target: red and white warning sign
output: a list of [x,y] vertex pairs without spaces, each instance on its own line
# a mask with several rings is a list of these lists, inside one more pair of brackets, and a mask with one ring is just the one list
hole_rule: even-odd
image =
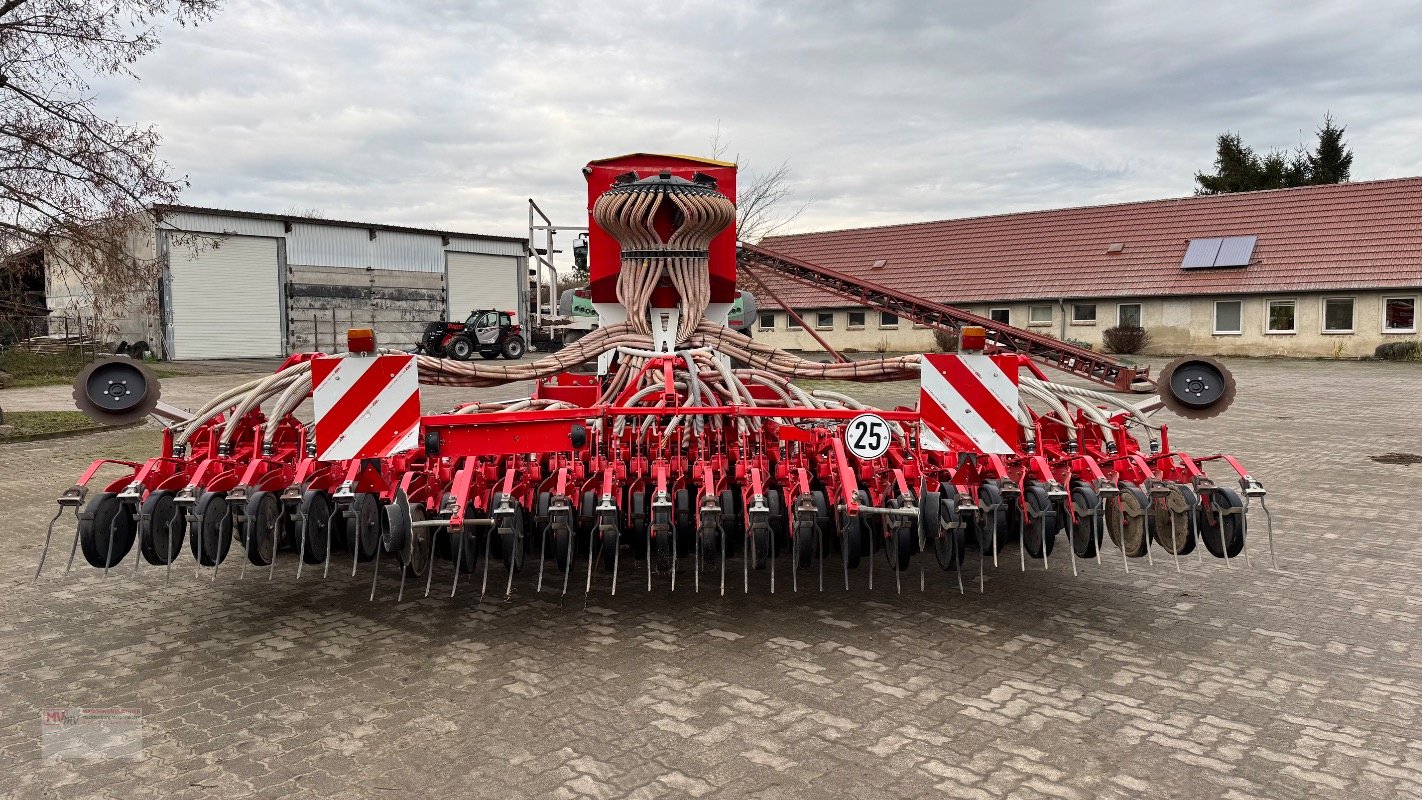
[[1004,370],[993,356],[978,354],[924,354],[921,364],[919,410],[921,421],[920,439],[923,449],[946,451],[953,449],[1007,455],[1016,452],[1019,435],[1017,416],[1019,393],[1016,367]]
[[315,433],[319,460],[339,460],[380,457],[414,449],[418,443],[421,412],[416,357],[403,355],[383,355],[374,357],[319,358],[312,362]]

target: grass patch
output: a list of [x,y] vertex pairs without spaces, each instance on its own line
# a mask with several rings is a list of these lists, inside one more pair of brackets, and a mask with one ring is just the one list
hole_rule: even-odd
[[[77,353],[38,353],[11,349],[0,353],[0,388],[23,388],[69,384],[84,367],[93,360],[90,356]],[[183,371],[159,365],[151,365],[159,379],[185,374]]]
[[0,442],[7,439],[101,428],[80,411],[20,411],[5,413],[4,424],[14,426],[14,432],[8,436],[0,436]]

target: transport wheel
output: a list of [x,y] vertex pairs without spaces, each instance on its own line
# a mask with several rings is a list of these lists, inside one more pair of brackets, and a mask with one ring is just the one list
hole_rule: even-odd
[[259,566],[267,566],[271,564],[276,552],[278,531],[280,530],[282,513],[281,504],[276,494],[268,491],[256,491],[249,498],[244,516],[244,528],[243,539],[246,556],[251,564]]
[[150,564],[165,565],[173,561],[182,551],[186,534],[186,516],[174,500],[176,493],[171,490],[159,490],[150,493],[143,503],[139,524],[139,536],[140,552]]
[[121,563],[135,542],[137,525],[130,507],[119,500],[116,493],[104,492],[94,496],[87,505],[85,513],[80,516],[78,531],[81,549],[87,562],[94,567],[107,568]]
[[232,543],[234,524],[225,492],[205,492],[194,505],[190,545],[193,555],[201,566],[215,566],[225,560]]
[[1206,493],[1196,512],[1200,537],[1211,555],[1217,558],[1236,558],[1242,551],[1245,544],[1244,505],[1238,494],[1230,488],[1218,487]]
[[383,511],[378,495],[371,493],[359,493],[353,501],[351,509],[355,518],[346,520],[346,550],[356,550],[357,561],[366,562],[375,558],[381,540]]
[[1168,553],[1184,556],[1194,551],[1196,544],[1193,521],[1200,503],[1192,488],[1188,485],[1172,482],[1169,485],[1170,492],[1159,500],[1152,503],[1151,513],[1153,540]]
[[1082,558],[1094,558],[1097,554],[1101,533],[1098,521],[1099,496],[1090,486],[1080,481],[1075,481],[1072,486],[1070,498],[1071,513],[1063,518],[1062,524],[1070,529],[1071,542],[1075,555]]
[[992,555],[1001,551],[1007,542],[1016,538],[1016,531],[1009,526],[1009,516],[1002,492],[996,483],[991,481],[980,484],[977,500],[977,509],[973,514],[971,522],[975,540],[980,553],[986,555]]
[[501,349],[501,355],[508,360],[516,360],[522,358],[526,350],[526,346],[524,341],[521,337],[514,336],[505,341]]
[[299,527],[304,541],[302,559],[305,563],[314,564],[325,562],[331,544],[332,534],[332,505],[328,494],[321,490],[312,490],[305,493],[298,507]]
[[460,361],[467,361],[471,359],[476,348],[472,340],[466,336],[454,336],[445,348],[450,358]]
[[1020,529],[1024,538],[1022,544],[1028,556],[1039,559],[1050,555],[1053,549],[1058,527],[1055,511],[1045,488],[1039,484],[1034,482],[1025,487],[1024,492],[1027,509],[1027,516],[1021,523]]
[[1122,480],[1118,485],[1120,492],[1114,509],[1109,502],[1106,510],[1105,527],[1113,542],[1127,557],[1136,558],[1145,556],[1148,548],[1149,522],[1148,512],[1150,504],[1149,496],[1134,483]]

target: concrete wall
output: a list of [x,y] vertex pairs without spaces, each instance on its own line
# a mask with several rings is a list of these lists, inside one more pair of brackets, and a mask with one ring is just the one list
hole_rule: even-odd
[[353,327],[373,327],[380,345],[404,349],[413,346],[427,323],[443,319],[445,314],[444,273],[403,270],[355,269],[325,266],[287,265],[285,292],[287,308],[287,345],[290,352],[344,350],[347,330]]
[[[1009,324],[1056,337],[1087,342],[1103,351],[1102,331],[1117,324],[1121,304],[1140,304],[1141,322],[1153,339],[1147,353],[1160,355],[1186,353],[1261,356],[1332,357],[1370,357],[1380,343],[1422,339],[1415,324],[1412,332],[1383,332],[1384,298],[1414,298],[1414,316],[1422,323],[1422,289],[1398,290],[1176,298],[1105,298],[1053,301],[962,304],[960,308],[987,317],[994,310],[1007,310]],[[836,348],[914,352],[934,349],[931,332],[900,319],[897,326],[881,326],[878,311],[865,311],[864,326],[849,326],[851,308],[798,310],[805,321]],[[757,339],[785,349],[820,350],[808,332],[788,328],[789,317],[782,311],[766,311],[775,317],[770,330],[758,323],[753,332]],[[1325,298],[1353,298],[1354,317],[1352,333],[1323,332],[1323,302]],[[1266,311],[1269,301],[1294,301],[1295,321],[1293,333],[1266,332]],[[1239,301],[1243,312],[1239,334],[1214,333],[1217,301]],[[1095,305],[1095,322],[1077,321],[1073,305]],[[832,326],[817,326],[820,311],[831,314]],[[1032,321],[1031,314],[1035,306],[1042,321]]]

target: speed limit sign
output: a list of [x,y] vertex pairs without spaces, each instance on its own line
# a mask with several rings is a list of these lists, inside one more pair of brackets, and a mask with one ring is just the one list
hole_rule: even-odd
[[844,437],[845,444],[853,455],[862,460],[879,458],[887,452],[890,443],[891,435],[889,424],[879,415],[871,413],[864,413],[853,418],[845,428]]

